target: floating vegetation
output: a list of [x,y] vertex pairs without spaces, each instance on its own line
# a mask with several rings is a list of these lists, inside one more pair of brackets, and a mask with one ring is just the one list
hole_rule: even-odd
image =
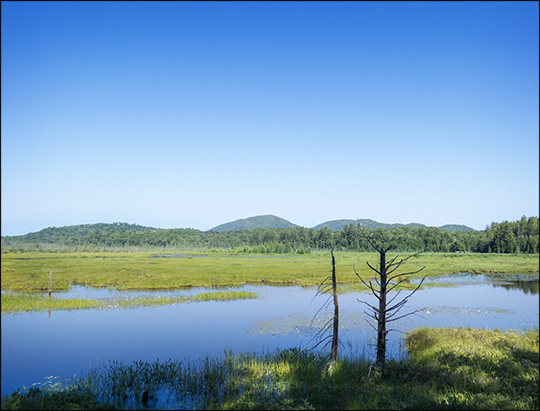
[[511,310],[497,307],[472,307],[450,306],[435,306],[428,309],[424,310],[423,314],[438,314],[442,313],[445,314],[460,315],[483,314],[507,314],[515,312]]
[[[304,313],[294,313],[284,317],[275,317],[255,322],[249,332],[251,334],[265,334],[285,336],[296,335],[304,337],[310,337],[317,333],[328,321],[332,317],[331,313],[320,314],[315,318],[311,315]],[[457,315],[509,314],[515,311],[498,307],[485,307],[481,306],[475,307],[449,306],[433,306],[421,311],[419,315],[427,315],[446,314]],[[339,329],[366,330],[370,326],[366,321],[364,313],[360,312],[342,312],[340,314],[340,318]]]
[[[312,336],[321,330],[321,329],[328,321],[332,317],[331,313],[320,314],[315,318],[311,315],[303,313],[294,313],[286,317],[276,317],[264,320],[258,321],[253,325],[254,329],[248,331],[252,334],[268,334],[285,336],[288,335]],[[366,329],[369,325],[366,321],[363,313],[359,312],[341,312],[340,317],[339,329]]]
[[253,299],[258,297],[256,293],[248,291],[224,291],[222,292],[208,292],[187,296],[164,297],[160,296],[156,297],[137,297],[126,299],[100,300],[90,299],[60,299],[47,297],[40,294],[20,293],[3,293],[1,296],[1,310],[2,314],[9,314],[32,311],[36,312],[43,311],[82,309],[107,309],[130,308],[145,306],[169,305],[189,303],[209,301],[228,301],[240,299]]

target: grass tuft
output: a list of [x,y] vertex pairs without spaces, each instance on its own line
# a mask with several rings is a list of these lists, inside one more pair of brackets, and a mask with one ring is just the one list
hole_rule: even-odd
[[[364,359],[340,359],[329,373],[328,356],[319,353],[292,349],[263,354],[225,352],[222,358],[188,362],[168,361],[151,363],[140,361],[129,365],[114,361],[65,387],[51,386],[35,387],[22,394],[18,393],[2,397],[2,409],[154,409],[209,409],[213,410],[252,409],[310,410],[315,409],[375,409],[456,410],[495,409],[537,410],[539,405],[539,336],[537,328],[523,333],[505,332],[466,328],[423,328],[408,333],[407,342],[410,355],[407,360],[389,360],[384,367],[373,367]],[[148,395],[148,404],[142,400],[145,391]]]
[[2,314],[10,314],[33,311],[33,312],[63,310],[86,309],[107,309],[130,308],[145,306],[167,305],[185,303],[211,301],[228,301],[240,299],[252,299],[257,298],[257,294],[253,292],[243,291],[225,291],[223,292],[207,292],[185,297],[162,297],[125,299],[121,299],[112,301],[104,301],[89,299],[58,299],[36,294],[27,293],[15,294],[7,293],[1,295],[1,310]]

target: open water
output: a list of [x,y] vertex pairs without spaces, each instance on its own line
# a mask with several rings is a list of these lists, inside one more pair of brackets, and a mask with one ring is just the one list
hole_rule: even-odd
[[[253,291],[259,295],[258,299],[223,302],[205,302],[164,306],[104,310],[90,309],[1,315],[1,393],[7,394],[35,383],[43,383],[52,377],[64,383],[75,375],[83,376],[92,368],[116,360],[129,364],[134,361],[195,360],[222,356],[225,351],[262,353],[284,348],[308,348],[316,342],[313,338],[333,313],[333,306],[326,295],[317,295],[317,287],[283,287],[251,285],[227,289]],[[412,295],[401,313],[420,311],[388,326],[395,330],[390,332],[387,353],[388,358],[399,358],[405,355],[403,336],[406,331],[421,327],[467,327],[508,330],[527,330],[539,326],[539,283],[537,275],[480,275],[460,274],[430,278],[429,282],[447,283],[451,287],[426,287]],[[374,357],[376,332],[369,324],[369,307],[361,301],[374,304],[374,297],[365,291],[339,294],[341,356],[363,356],[369,359]],[[176,296],[223,290],[198,288],[170,291],[152,291],[138,292],[91,288],[77,286],[65,293],[53,293],[54,298],[88,298],[108,300],[113,308],[116,299],[146,296]],[[410,293],[402,291],[396,302]]]

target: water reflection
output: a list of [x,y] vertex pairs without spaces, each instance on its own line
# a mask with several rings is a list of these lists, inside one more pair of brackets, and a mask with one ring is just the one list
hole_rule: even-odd
[[[305,347],[331,313],[327,311],[318,312],[328,296],[315,297],[317,287],[247,285],[229,289],[240,291],[253,291],[259,295],[259,299],[224,302],[210,302],[109,310],[78,310],[6,315],[2,315],[1,328],[2,353],[1,358],[2,394],[10,393],[24,385],[28,387],[52,375],[66,379],[86,373],[92,368],[113,360],[126,362],[177,359],[203,359],[207,356],[218,357],[228,350],[260,353],[284,348]],[[432,277],[433,282],[453,284],[453,287],[427,287],[418,291],[409,301],[404,311],[426,308],[420,314],[408,317],[392,325],[394,329],[403,332],[420,327],[463,327],[511,329],[528,329],[538,326],[538,276],[512,277],[473,275]],[[339,296],[340,312],[340,338],[345,348],[340,349],[340,355],[373,357],[376,333],[368,324],[360,299],[368,301],[373,296],[366,292],[351,292]],[[137,292],[87,288],[78,286],[65,293],[53,293],[53,298],[89,298],[105,300],[146,296],[178,296],[224,289],[208,289],[200,288]],[[388,346],[388,358],[399,358],[403,353],[402,332],[390,332]]]
[[501,287],[510,290],[519,290],[526,294],[539,295],[539,285],[540,283],[538,275],[526,274],[491,274],[484,276],[485,280],[491,283],[493,287]]
[[533,280],[531,281],[516,281],[505,283],[493,283],[492,285],[495,287],[502,287],[508,290],[520,290],[526,294],[539,295],[540,281],[538,280]]
[[[539,294],[539,282],[538,274],[523,273],[511,274],[477,274],[461,273],[453,275],[430,276],[424,281],[424,285],[435,286],[439,284],[458,286],[473,285],[484,285],[489,284],[495,287],[502,287],[510,290],[519,290],[526,294],[531,294],[535,295]],[[420,278],[410,279],[410,283],[419,284]]]

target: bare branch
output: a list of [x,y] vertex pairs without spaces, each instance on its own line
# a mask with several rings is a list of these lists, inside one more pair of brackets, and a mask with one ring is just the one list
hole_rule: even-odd
[[367,264],[370,268],[371,269],[380,275],[381,275],[380,271],[372,267],[368,261],[366,261]]
[[372,305],[366,302],[361,300],[356,300],[368,306],[373,309],[373,310],[378,312],[379,310],[379,309]]
[[[391,299],[387,301],[387,305],[391,304],[400,294],[402,290],[398,290],[397,292]],[[387,292],[390,292],[394,287],[395,289],[395,284],[393,287],[387,289]]]
[[[402,299],[402,301],[406,302],[410,296],[412,296],[421,286],[425,278],[425,276],[421,281],[415,288],[414,290]],[[390,311],[394,309],[393,307],[388,309],[386,310],[389,311]],[[396,304],[397,305],[401,303]]]
[[[363,284],[367,287],[369,287],[367,283],[359,276],[358,277]],[[371,282],[370,283],[371,285]]]
[[373,244],[371,238],[364,233],[362,233],[363,237],[366,239],[373,249],[374,249],[378,252],[381,252],[381,250]]
[[330,295],[327,299],[325,303],[320,307],[314,315],[312,319],[312,323],[313,322],[316,316],[321,312],[323,308],[327,308],[332,300],[333,296]]
[[[398,282],[394,283],[389,287],[387,288],[387,292],[389,292],[393,290],[395,288],[402,283],[406,281],[405,279],[400,279]],[[398,290],[398,294],[399,294],[400,290]]]
[[319,285],[317,288],[317,291],[312,299],[311,303],[313,303],[313,302],[317,296],[327,293],[326,291],[323,291],[323,289],[329,287],[330,285],[324,283],[327,281],[332,278],[329,276],[323,280]]
[[381,299],[380,295],[380,291],[375,289],[370,282],[369,285],[369,289],[375,297],[379,300]]
[[[371,318],[376,321],[376,317],[372,314],[365,312],[364,312],[366,316],[369,316],[367,317]],[[372,325],[371,324],[370,322],[366,320],[368,323],[368,324]],[[373,325],[371,326],[375,329],[376,329]]]
[[321,286],[323,287],[319,286],[316,294],[313,299],[318,296],[323,294],[327,294],[331,291],[329,290],[333,287],[329,284],[325,284],[327,285]]
[[[366,282],[356,271],[355,269],[355,273],[362,283],[367,287],[372,289],[372,285],[370,280],[369,285]],[[376,277],[374,279],[379,286],[381,286],[380,285]],[[354,266],[353,265],[353,270],[354,268]]]
[[399,268],[403,262],[403,260],[398,263],[394,264],[392,264],[392,266],[396,266],[390,270],[388,270],[389,267],[390,269],[390,266],[387,266],[387,271],[386,270],[387,275],[391,274]]
[[399,302],[392,307],[386,310],[387,315],[386,318],[387,320],[393,317],[404,307],[408,300],[406,299],[404,299]]
[[425,267],[425,266],[420,269],[412,272],[402,273],[403,274],[398,274],[389,278],[389,282],[390,281],[396,278],[408,275],[411,275],[416,274],[422,271]]
[[420,251],[420,252],[415,253],[408,256],[401,260],[400,263],[403,262],[404,262],[413,257],[417,256],[423,252],[424,251]]
[[[393,262],[397,259],[398,255],[395,256],[395,257],[388,262],[387,261],[386,267],[389,268],[393,265],[394,265]],[[398,264],[398,265],[402,263],[403,260],[396,264]]]
[[[399,257],[396,254],[396,256],[386,263],[386,267],[385,267],[387,275],[388,274],[392,272],[393,272],[399,268],[399,267],[403,262],[403,260],[400,261],[396,263],[393,262]],[[392,267],[395,266],[395,268],[392,268],[389,272],[390,267]]]
[[405,314],[399,317],[392,319],[388,320],[389,322],[398,320],[408,316],[411,315],[415,314],[415,313],[423,311],[426,308],[422,308]]

